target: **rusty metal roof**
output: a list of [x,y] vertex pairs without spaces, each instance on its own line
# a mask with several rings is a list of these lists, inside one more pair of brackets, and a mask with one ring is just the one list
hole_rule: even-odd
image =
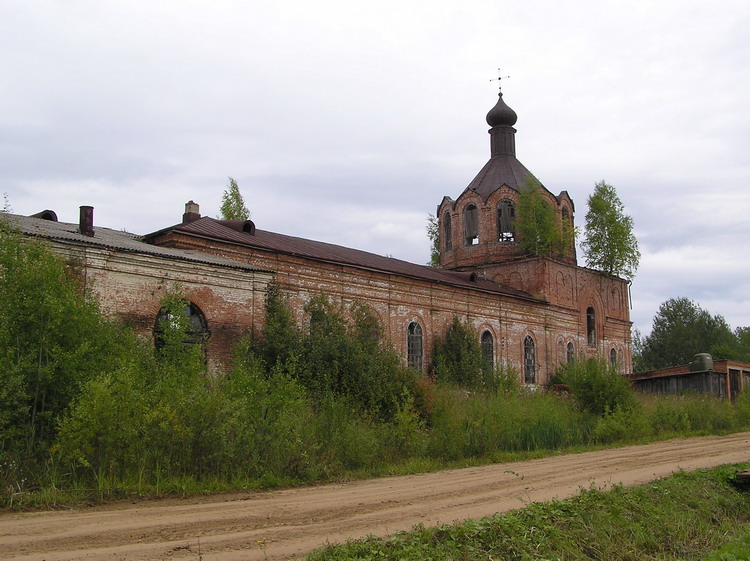
[[235,225],[208,217],[204,217],[188,223],[181,224],[144,236],[144,240],[152,243],[160,236],[172,232],[183,235],[199,237],[258,250],[273,252],[310,259],[331,264],[337,264],[381,273],[397,275],[418,280],[530,300],[537,300],[528,293],[479,278],[470,273],[448,271],[433,267],[415,264],[405,261],[333,244],[255,229],[253,233],[238,230]]
[[468,186],[467,190],[475,191],[486,201],[493,192],[505,185],[520,192],[528,189],[528,180],[540,184],[530,171],[518,160],[513,155],[498,155],[490,159]]

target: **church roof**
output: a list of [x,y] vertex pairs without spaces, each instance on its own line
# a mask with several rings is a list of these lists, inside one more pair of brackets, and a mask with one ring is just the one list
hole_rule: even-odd
[[517,119],[516,113],[504,101],[500,91],[496,105],[487,113],[486,120],[491,128],[489,132],[491,139],[491,157],[465,190],[478,193],[486,202],[490,195],[505,185],[520,192],[528,190],[534,185],[542,185],[533,175],[516,157],[515,150],[515,135],[516,131],[513,127]]
[[171,233],[204,238],[253,249],[279,253],[311,259],[316,261],[347,266],[373,272],[398,275],[416,280],[493,293],[528,300],[538,300],[528,293],[479,278],[474,274],[450,271],[424,265],[420,265],[390,257],[383,256],[334,244],[256,229],[250,221],[246,221],[244,227],[237,221],[224,221],[206,217],[167,228],[143,237],[144,241],[152,243],[162,236]]
[[487,113],[486,120],[490,127],[501,126],[513,126],[517,120],[517,113],[505,103],[501,92],[500,91],[496,105]]
[[129,253],[136,253],[171,259],[238,269],[256,271],[262,271],[261,269],[239,262],[218,256],[193,250],[169,248],[151,245],[143,242],[141,236],[127,232],[96,226],[94,236],[87,236],[80,233],[78,224],[59,222],[50,218],[43,218],[37,215],[27,216],[8,214],[1,214],[0,219],[7,220],[8,224],[22,233],[28,236],[50,240],[72,245],[95,247]]
[[499,155],[491,158],[467,187],[467,190],[472,190],[481,196],[485,202],[490,195],[504,185],[521,192],[528,189],[530,185],[540,183],[527,168],[513,155]]

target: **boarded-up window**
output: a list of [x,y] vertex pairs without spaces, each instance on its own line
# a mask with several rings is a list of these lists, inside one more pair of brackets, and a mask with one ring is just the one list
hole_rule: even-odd
[[535,342],[530,336],[527,336],[524,341],[524,380],[526,384],[536,384]]
[[469,204],[464,210],[463,216],[464,226],[464,236],[466,245],[473,245],[479,242],[478,235],[478,214],[477,207],[473,204]]
[[423,368],[423,344],[422,329],[418,322],[411,322],[408,327],[407,338],[407,363],[409,367],[421,372]]
[[497,219],[498,225],[498,239],[502,242],[515,242],[515,208],[513,202],[507,199],[501,201],[498,205]]
[[444,247],[446,251],[450,251],[452,248],[452,233],[451,216],[449,212],[445,212],[443,216],[443,229]]

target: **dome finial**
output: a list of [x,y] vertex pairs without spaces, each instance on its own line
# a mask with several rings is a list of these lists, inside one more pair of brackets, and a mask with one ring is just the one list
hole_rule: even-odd
[[497,80],[499,84],[498,100],[496,104],[488,113],[486,117],[486,120],[490,127],[503,126],[512,126],[516,123],[517,117],[516,113],[509,107],[505,103],[502,98],[501,81],[504,78],[509,78],[509,76],[502,77],[499,67]]
[[497,80],[498,82],[498,89],[501,94],[501,80],[504,78],[508,79],[511,76],[502,76],[501,70],[502,69],[498,68],[498,78],[496,79],[490,79],[490,81],[494,81]]

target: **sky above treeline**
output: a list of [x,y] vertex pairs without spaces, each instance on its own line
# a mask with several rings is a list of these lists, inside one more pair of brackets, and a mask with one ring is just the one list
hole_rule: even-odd
[[552,193],[568,190],[576,204],[576,224],[584,226],[587,198],[600,179],[614,185],[634,223],[643,256],[632,289],[632,320],[646,334],[659,305],[671,297],[688,297],[736,327],[750,325],[750,146],[750,3],[745,0],[521,1],[227,1],[1,0],[0,7],[0,190],[18,215],[53,209],[62,221],[76,222],[80,205],[93,205],[95,224],[142,234],[179,222],[188,199],[199,203],[203,215],[216,216],[229,175],[237,180],[257,228],[349,246],[418,263],[429,261],[426,220],[445,195],[456,199],[490,157],[485,115],[496,100],[500,67],[504,100],[517,112],[516,156]]

